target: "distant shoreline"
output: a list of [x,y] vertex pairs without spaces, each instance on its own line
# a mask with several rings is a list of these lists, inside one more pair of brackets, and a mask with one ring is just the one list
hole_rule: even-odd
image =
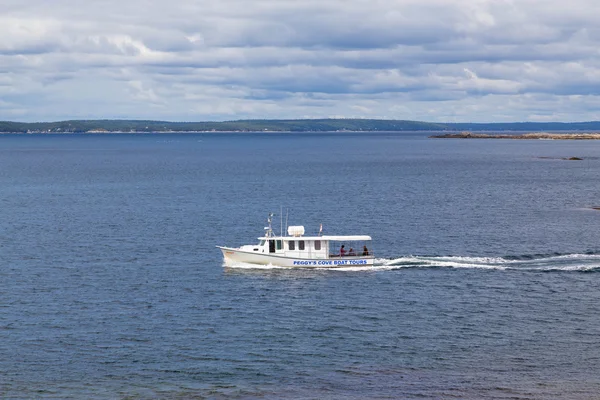
[[577,133],[600,132],[600,121],[576,122],[523,122],[501,123],[442,123],[406,120],[325,118],[326,119],[297,119],[275,120],[263,119],[224,121],[208,121],[186,122],[139,120],[72,120],[49,122],[32,122],[0,121],[0,133],[98,133],[159,133],[224,132],[318,132],[395,132],[399,133],[416,132],[444,133],[457,134],[461,132],[488,132],[493,135],[498,133],[515,134],[522,132],[570,132]]
[[589,132],[585,133],[568,131],[557,133],[540,132],[534,133],[524,132],[496,133],[463,132],[443,133],[436,131],[415,130],[411,131],[375,130],[299,130],[295,131],[283,130],[169,130],[168,131],[160,130],[139,131],[109,130],[66,131],[0,131],[0,136],[6,135],[117,135],[173,134],[282,134],[364,134],[364,135],[385,133],[403,135],[413,133],[430,134],[429,138],[440,139],[500,139],[523,140],[600,140],[600,133],[595,133]]
[[518,134],[490,134],[467,132],[462,132],[458,133],[452,133],[430,136],[430,138],[470,139],[502,139],[525,140],[600,140],[600,133],[549,133],[545,132]]

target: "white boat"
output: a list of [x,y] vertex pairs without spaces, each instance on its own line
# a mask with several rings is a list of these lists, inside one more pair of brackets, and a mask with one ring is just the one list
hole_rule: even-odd
[[304,236],[305,231],[303,226],[289,226],[287,230],[288,236],[275,236],[271,226],[273,214],[270,214],[264,236],[258,238],[259,243],[255,245],[244,245],[238,248],[217,246],[222,251],[224,259],[226,265],[234,265],[238,263],[245,263],[263,265],[271,265],[285,267],[316,268],[359,266],[372,266],[374,257],[370,247],[371,237],[366,235],[341,235],[337,236],[327,235],[308,236]]

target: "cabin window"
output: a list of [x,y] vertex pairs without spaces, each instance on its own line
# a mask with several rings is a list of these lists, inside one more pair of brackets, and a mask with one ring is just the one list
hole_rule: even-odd
[[299,250],[304,250],[305,248],[305,241],[301,240],[299,241],[298,242],[298,246]]
[[265,242],[265,240],[261,240],[259,246],[264,246]]
[[276,249],[278,250],[282,250],[282,240],[276,240]]
[[314,242],[314,249],[317,250],[321,250],[321,241],[318,240]]
[[291,250],[295,250],[295,241],[289,241],[288,244],[288,249]]

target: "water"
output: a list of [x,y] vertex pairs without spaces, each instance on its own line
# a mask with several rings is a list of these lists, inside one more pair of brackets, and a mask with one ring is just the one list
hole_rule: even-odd
[[[597,179],[600,174],[600,142],[470,140],[433,140],[422,134],[253,134],[0,136],[0,396],[4,398],[180,399],[184,398],[317,399],[412,398],[509,399],[598,399],[600,356],[600,245],[598,239],[600,212],[590,209],[599,203]],[[224,269],[217,245],[245,245],[261,234],[268,211],[278,212],[289,208],[289,224],[304,224],[308,234],[316,233],[321,222],[327,234],[371,234],[377,261],[375,268],[296,270],[244,265]],[[584,161],[562,160],[576,155]]]

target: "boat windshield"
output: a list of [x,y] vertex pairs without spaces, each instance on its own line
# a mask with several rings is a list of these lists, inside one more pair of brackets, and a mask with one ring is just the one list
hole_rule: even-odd
[[260,242],[259,246],[264,246],[265,242],[265,240],[260,240]]

